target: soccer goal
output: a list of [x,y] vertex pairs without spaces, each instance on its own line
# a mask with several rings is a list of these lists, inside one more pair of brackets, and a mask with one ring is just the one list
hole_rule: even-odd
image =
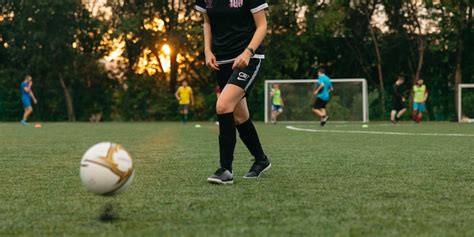
[[458,116],[458,120],[460,123],[463,119],[470,119],[474,118],[474,84],[459,84],[458,87],[458,101],[457,106]]
[[[313,79],[292,79],[288,80],[265,80],[265,99],[264,103],[265,119],[265,123],[271,122],[271,113],[272,105],[271,90],[275,84],[279,84],[279,86],[284,105],[283,112],[278,118],[278,122],[312,122],[319,121],[312,111],[312,107],[314,100],[313,94],[317,80]],[[368,94],[367,83],[365,79],[331,79],[333,84],[334,90],[331,94],[331,98],[327,106],[328,115],[330,116],[331,121],[344,122],[369,122],[368,99]]]

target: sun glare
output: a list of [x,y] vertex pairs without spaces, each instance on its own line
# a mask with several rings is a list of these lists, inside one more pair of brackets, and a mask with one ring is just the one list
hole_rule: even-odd
[[168,56],[171,55],[171,49],[169,45],[168,44],[164,44],[161,49],[163,53],[164,54]]

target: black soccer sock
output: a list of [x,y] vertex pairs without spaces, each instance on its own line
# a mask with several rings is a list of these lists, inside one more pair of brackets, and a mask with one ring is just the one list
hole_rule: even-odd
[[232,165],[234,156],[234,152],[236,141],[236,131],[234,117],[234,112],[230,112],[232,113],[218,114],[219,128],[219,143],[220,159],[220,163],[221,167],[225,168],[231,172],[232,172]]
[[188,118],[188,115],[186,114],[183,115],[184,118],[184,122],[187,122]]
[[238,131],[241,139],[248,149],[258,162],[266,162],[267,158],[265,155],[261,144],[256,130],[251,120],[250,119],[248,120],[242,124],[236,126]]

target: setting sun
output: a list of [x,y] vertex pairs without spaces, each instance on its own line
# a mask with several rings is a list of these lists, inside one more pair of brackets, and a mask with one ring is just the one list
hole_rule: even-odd
[[168,56],[171,54],[171,49],[169,45],[168,44],[164,44],[161,49],[163,53],[164,54]]

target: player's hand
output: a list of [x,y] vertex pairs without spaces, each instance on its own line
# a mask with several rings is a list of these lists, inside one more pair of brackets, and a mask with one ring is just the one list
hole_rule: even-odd
[[219,69],[219,65],[217,64],[217,60],[215,56],[211,51],[205,53],[206,62],[206,66],[212,70],[218,71]]
[[236,58],[232,67],[232,69],[241,69],[246,68],[249,64],[250,59],[252,55],[251,54],[248,50],[246,50]]
[[33,99],[34,104],[37,104],[39,102],[35,99]]

